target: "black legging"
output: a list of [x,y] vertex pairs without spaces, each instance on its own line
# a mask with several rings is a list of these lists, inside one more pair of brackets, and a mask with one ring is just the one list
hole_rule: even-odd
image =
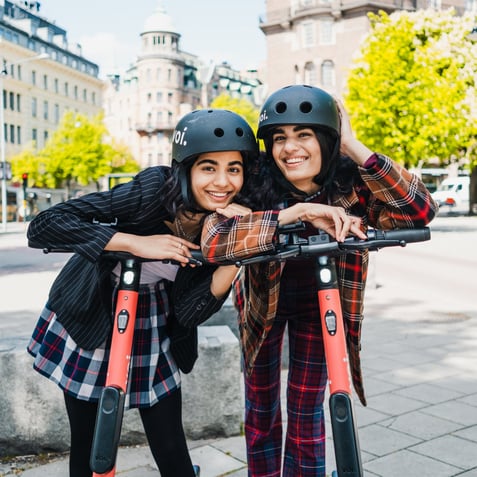
[[[180,389],[161,400],[152,407],[139,409],[143,424],[150,448],[162,477],[195,477],[182,424],[182,404],[181,393]],[[69,466],[70,470],[70,477],[91,477],[92,473],[89,464],[98,404],[74,398],[64,393],[65,401],[71,432],[71,442]]]

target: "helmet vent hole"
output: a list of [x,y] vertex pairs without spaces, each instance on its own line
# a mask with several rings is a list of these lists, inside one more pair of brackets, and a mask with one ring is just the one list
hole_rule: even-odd
[[305,101],[301,103],[299,108],[302,113],[307,113],[311,112],[312,108],[312,104],[310,102],[306,101]]
[[244,136],[244,132],[242,128],[238,127],[240,128],[236,128],[236,134],[238,137],[242,137]]
[[215,136],[219,137],[223,137],[224,135],[224,130],[221,128],[216,128],[214,131]]
[[278,114],[282,114],[282,113],[286,112],[287,108],[287,104],[284,102],[278,102],[276,105],[275,109]]

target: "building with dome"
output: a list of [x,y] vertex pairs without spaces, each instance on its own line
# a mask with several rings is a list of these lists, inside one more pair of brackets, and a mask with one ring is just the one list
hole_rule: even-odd
[[180,45],[181,34],[174,27],[172,18],[167,13],[161,1],[155,10],[145,21],[143,30],[140,34],[140,50],[134,65],[122,75],[110,75],[104,93],[105,123],[112,136],[129,147],[134,157],[142,167],[171,163],[171,138],[175,125],[182,116],[192,110],[209,106],[212,100],[218,95],[224,92],[233,97],[246,98],[258,106],[262,99],[258,94],[261,84],[254,71],[246,75],[234,70],[227,63],[217,64],[204,64],[198,56],[181,50]]

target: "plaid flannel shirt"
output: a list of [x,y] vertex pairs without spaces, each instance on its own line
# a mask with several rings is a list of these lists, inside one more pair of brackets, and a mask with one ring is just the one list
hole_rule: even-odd
[[[365,185],[357,186],[349,195],[336,197],[330,205],[342,207],[354,215],[360,215],[364,225],[386,230],[397,228],[414,228],[426,226],[436,214],[437,206],[420,179],[387,157],[376,153],[367,168],[360,168],[360,173]],[[277,311],[280,286],[281,266],[279,262],[250,264],[242,268],[234,283],[234,303],[239,312],[240,339],[247,373],[251,371],[257,354],[271,327]],[[227,219],[215,213],[206,218],[202,233],[202,251],[205,257],[214,263],[245,258],[274,250],[277,240],[278,216],[279,210],[270,210]],[[356,251],[337,258],[337,270],[346,332],[351,374],[354,387],[361,402],[366,405],[360,360],[361,325],[363,317],[363,303],[368,264],[368,251]]]

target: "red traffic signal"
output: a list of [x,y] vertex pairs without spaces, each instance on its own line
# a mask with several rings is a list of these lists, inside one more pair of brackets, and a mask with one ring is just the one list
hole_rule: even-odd
[[26,189],[28,185],[28,173],[22,173],[22,186],[24,191],[24,195],[26,193]]

